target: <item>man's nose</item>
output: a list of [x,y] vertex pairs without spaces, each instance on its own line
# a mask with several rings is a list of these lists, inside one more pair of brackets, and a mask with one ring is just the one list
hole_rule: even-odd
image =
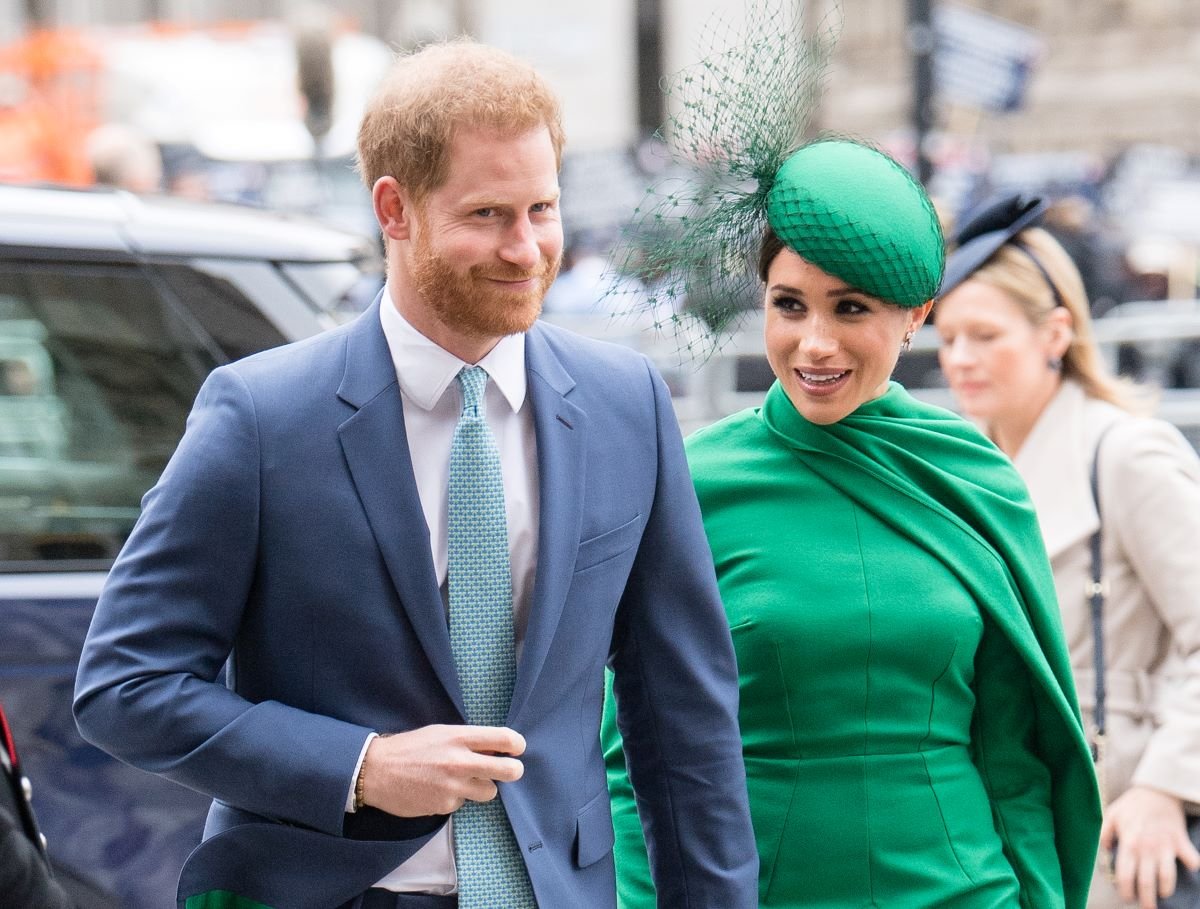
[[500,251],[500,257],[507,262],[527,270],[532,270],[537,266],[541,258],[536,231],[528,218],[523,216],[515,219],[507,228]]

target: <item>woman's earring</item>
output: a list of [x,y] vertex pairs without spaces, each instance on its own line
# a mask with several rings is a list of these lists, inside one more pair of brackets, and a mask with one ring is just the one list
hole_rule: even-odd
[[1063,362],[1061,358],[1057,356],[1053,356],[1048,359],[1047,364],[1048,367],[1051,371],[1056,373],[1061,372],[1063,366]]
[[910,329],[905,335],[901,347],[901,351],[904,352],[911,350],[911,344],[914,332]]

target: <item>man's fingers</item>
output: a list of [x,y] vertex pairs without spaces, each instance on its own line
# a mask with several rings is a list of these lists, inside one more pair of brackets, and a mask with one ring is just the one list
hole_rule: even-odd
[[476,802],[486,802],[495,799],[498,793],[497,786],[489,780],[473,778],[465,782],[463,789],[463,794],[466,800]]
[[489,755],[476,755],[472,754],[469,760],[464,760],[456,766],[455,770],[460,776],[502,782],[515,782],[523,776],[524,768],[523,764],[519,759]]
[[524,753],[526,746],[525,738],[512,729],[504,727],[464,726],[459,728],[459,741],[473,751],[484,754],[496,754],[518,756]]
[[495,757],[489,757],[489,770],[486,776],[492,780],[504,782],[514,782],[522,778],[524,771],[524,766],[522,761],[513,758]]

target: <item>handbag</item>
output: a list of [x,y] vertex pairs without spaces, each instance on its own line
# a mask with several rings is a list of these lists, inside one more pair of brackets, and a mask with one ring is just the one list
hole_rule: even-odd
[[[1098,470],[1101,445],[1109,429],[1105,429],[1098,439],[1090,470],[1090,487],[1097,515],[1101,522],[1089,542],[1091,561],[1091,581],[1088,587],[1094,647],[1094,668],[1095,700],[1094,713],[1095,733],[1092,747],[1093,757],[1102,781],[1104,777],[1100,771],[1106,746],[1105,671],[1105,655],[1103,633],[1103,611],[1106,587],[1103,581],[1102,546],[1103,520],[1099,495]],[[1177,884],[1172,896],[1158,899],[1158,909],[1200,909],[1200,872],[1192,872],[1177,861]],[[1189,840],[1200,849],[1200,815],[1186,815],[1186,823]]]

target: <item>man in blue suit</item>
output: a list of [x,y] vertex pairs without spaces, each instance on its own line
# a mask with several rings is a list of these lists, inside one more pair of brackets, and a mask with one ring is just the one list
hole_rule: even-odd
[[552,909],[615,907],[611,817],[598,733],[606,665],[612,667],[630,776],[637,792],[662,907],[756,907],[757,865],[738,736],[736,665],[668,392],[644,357],[534,321],[562,254],[558,174],[563,139],[557,103],[537,73],[508,55],[470,42],[453,42],[400,59],[368,109],[359,134],[359,158],[387,247],[387,285],[373,306],[349,326],[215,370],[200,392],[183,438],[110,575],[80,661],[75,710],[82,734],[119,758],[213,796],[205,837],[180,874],[181,907]]

